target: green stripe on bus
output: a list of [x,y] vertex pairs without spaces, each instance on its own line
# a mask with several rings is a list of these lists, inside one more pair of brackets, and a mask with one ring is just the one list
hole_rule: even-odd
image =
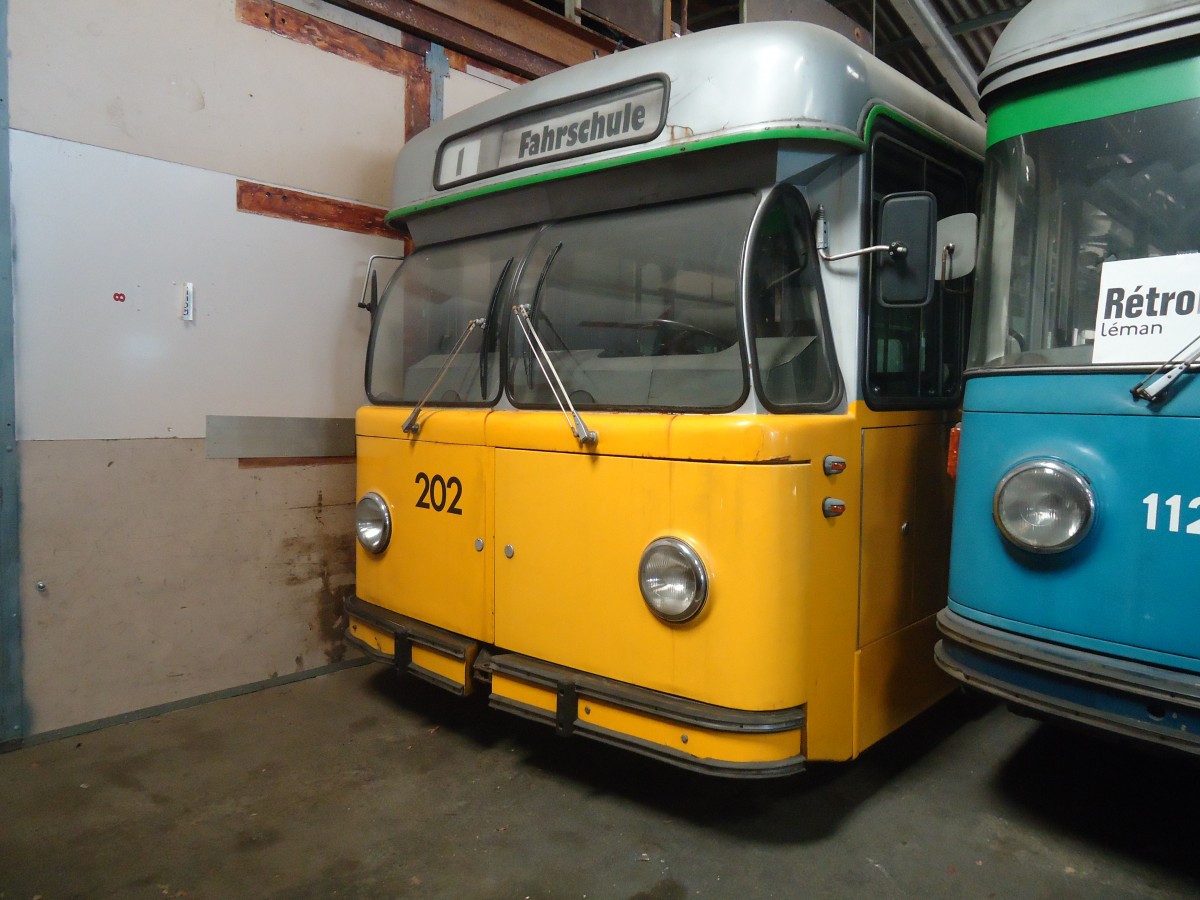
[[1099,78],[1046,91],[998,106],[988,117],[987,142],[989,147],[1008,138],[1057,126],[1087,121],[1200,97],[1200,58],[1188,58]]
[[891,107],[877,105],[872,108],[868,114],[864,128],[864,142],[869,145],[876,120],[880,117],[887,118],[939,144],[962,152],[976,159],[982,159],[978,151],[959,143],[940,133],[935,131],[920,121]]
[[765,131],[715,138],[660,148],[575,166],[560,170],[521,177],[439,198],[389,212],[385,218],[388,224],[394,225],[417,213],[491,194],[567,177],[572,177],[625,165],[630,165],[683,152],[690,152],[758,140],[778,140],[801,139],[830,141],[844,144],[858,151],[865,150],[865,142],[853,134],[829,130],[806,128],[782,128]]

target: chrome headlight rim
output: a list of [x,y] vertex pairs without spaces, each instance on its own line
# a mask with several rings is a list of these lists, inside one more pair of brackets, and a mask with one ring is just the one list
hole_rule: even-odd
[[[1095,522],[1097,510],[1096,498],[1090,480],[1077,469],[1061,460],[1050,457],[1040,457],[1022,461],[1011,467],[999,481],[993,496],[993,520],[1004,538],[1014,547],[1031,553],[1043,555],[1062,553],[1076,546],[1084,540],[1090,532]],[[1076,492],[1083,512],[1083,520],[1077,529],[1063,540],[1051,545],[1034,544],[1016,535],[1005,521],[1002,512],[1002,499],[1006,488],[1017,478],[1035,469],[1047,469],[1065,479],[1065,483]]]
[[376,492],[368,490],[356,504],[355,519],[356,533],[360,546],[369,553],[377,556],[389,546],[392,530],[390,511],[386,500]]
[[[658,618],[670,624],[680,624],[694,619],[705,607],[709,593],[709,575],[701,555],[691,544],[680,538],[669,536],[655,539],[643,550],[638,569],[638,581],[643,600],[651,612]],[[676,562],[683,565],[694,581],[693,595],[681,609],[673,611],[662,606],[662,599],[647,587],[650,574],[648,567],[662,551],[674,556]]]

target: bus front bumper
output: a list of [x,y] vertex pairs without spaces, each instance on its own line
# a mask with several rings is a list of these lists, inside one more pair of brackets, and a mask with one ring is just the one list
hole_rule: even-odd
[[936,619],[944,638],[935,645],[935,658],[940,667],[962,683],[1005,700],[1020,712],[1051,717],[1200,755],[1200,674],[1148,665],[1028,637],[975,622],[944,608]]
[[430,682],[460,696],[472,692],[476,684],[490,685],[490,706],[550,725],[562,736],[580,735],[707,774],[744,778],[778,777],[804,771],[805,707],[762,711],[730,709],[632,685],[501,650],[395,613],[354,597],[346,601],[348,642],[373,659]]

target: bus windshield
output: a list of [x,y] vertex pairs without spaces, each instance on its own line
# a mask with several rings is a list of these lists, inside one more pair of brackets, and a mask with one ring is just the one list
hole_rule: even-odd
[[1017,367],[1068,368],[1091,367],[1103,263],[1200,252],[1200,206],[1196,201],[1200,167],[1194,150],[1200,140],[1200,100],[1188,100],[1099,119],[1055,127],[1002,140],[989,148],[980,261],[969,366],[973,368]]
[[[799,193],[790,187],[763,195],[746,192],[549,223],[544,226],[436,245],[414,252],[393,276],[378,307],[369,353],[368,394],[374,403],[487,406],[499,402],[502,389],[518,407],[549,408],[557,405],[549,379],[558,379],[576,408],[605,409],[728,411],[746,400],[751,358],[758,373],[761,398],[771,410],[827,409],[840,387],[832,356],[817,267],[810,262],[811,222]],[[522,306],[545,356],[541,357],[512,318],[513,306]],[[501,377],[502,334],[507,334],[507,369]],[[752,356],[743,337],[748,330],[753,340]]]
[[[542,232],[517,285],[517,302],[529,306],[530,317],[573,403],[578,407],[724,409],[738,405],[745,393],[745,376],[737,310],[738,282],[744,245],[757,203],[756,195],[746,193],[570,220],[550,225]],[[510,388],[514,402],[527,407],[553,404],[548,385],[519,329],[510,329]]]
[[[748,329],[761,397],[771,409],[820,408],[834,400],[839,385],[830,352],[817,266],[810,264],[811,224],[799,192],[789,188],[764,196],[738,194],[615,213],[551,225],[542,232],[516,287],[518,302],[529,307],[530,318],[575,407],[727,411],[741,405],[747,393],[747,348],[742,334]],[[518,405],[543,406],[552,402],[546,381],[520,331],[511,328],[509,391]],[[741,289],[743,265],[747,267],[746,294]]]

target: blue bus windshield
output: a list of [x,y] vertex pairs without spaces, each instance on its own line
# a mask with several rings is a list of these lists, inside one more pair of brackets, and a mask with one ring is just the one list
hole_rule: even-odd
[[[1095,120],[1059,126],[1009,138],[990,148],[969,368],[1027,367],[1056,369],[1089,367],[1104,360],[1093,360],[1102,269],[1106,262],[1147,259],[1200,252],[1200,162],[1195,149],[1200,141],[1200,100],[1193,99]],[[1193,333],[1200,334],[1200,317],[1197,313]],[[1200,259],[1195,269],[1200,283]]]

